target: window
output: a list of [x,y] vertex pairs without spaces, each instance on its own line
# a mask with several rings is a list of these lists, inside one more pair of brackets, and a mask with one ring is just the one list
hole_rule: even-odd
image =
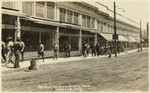
[[72,11],[68,10],[67,11],[67,21],[68,23],[72,23]]
[[91,28],[94,28],[94,18],[92,16],[91,21]]
[[47,18],[50,19],[54,19],[54,3],[50,2],[47,2]]
[[103,32],[103,22],[99,22],[101,23],[101,32]]
[[90,28],[90,16],[87,16],[87,27]]
[[66,14],[66,9],[60,8],[60,21],[65,22]]
[[14,2],[2,2],[2,7],[4,7],[14,9]]
[[97,21],[97,28],[100,33],[100,23],[101,22]]
[[44,17],[44,9],[45,3],[43,2],[36,2],[36,16],[39,17]]
[[86,27],[86,15],[82,15],[82,26],[85,27]]
[[74,12],[74,23],[77,24],[78,24],[79,19],[77,18],[79,18],[79,14],[76,12]]
[[22,2],[22,12],[31,16],[32,14],[32,2]]
[[79,50],[78,45],[79,38],[77,37],[73,36],[69,39],[71,39],[70,42],[71,47],[71,51],[75,51]]

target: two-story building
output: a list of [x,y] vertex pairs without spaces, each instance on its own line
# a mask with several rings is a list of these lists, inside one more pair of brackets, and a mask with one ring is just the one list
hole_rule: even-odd
[[[113,18],[108,12],[104,12],[102,11],[97,7],[85,2],[58,2],[42,1],[44,2],[36,1],[27,1],[29,2],[21,1],[17,1],[15,2],[2,2],[2,39],[5,43],[7,37],[10,36],[14,39],[12,40],[15,41],[16,37],[21,37],[23,42],[24,41],[26,46],[25,49],[25,59],[33,58],[37,57],[37,46],[39,41],[40,41],[44,44],[45,48],[45,57],[49,57],[53,56],[53,50],[52,52],[53,43],[56,42],[59,46],[60,57],[64,55],[64,46],[65,42],[69,42],[72,48],[71,49],[71,55],[76,56],[74,55],[79,55],[81,54],[82,46],[83,42],[89,42],[89,44],[94,44],[95,46],[98,41],[99,43],[107,46],[111,43],[113,43],[113,41],[112,37],[114,33],[114,29]],[[136,48],[138,43],[139,43],[139,28],[135,26],[124,21],[118,19],[117,22],[117,33],[119,36],[118,42],[125,46],[125,47],[129,47]],[[107,10],[111,13],[113,13],[113,11],[109,9]]]

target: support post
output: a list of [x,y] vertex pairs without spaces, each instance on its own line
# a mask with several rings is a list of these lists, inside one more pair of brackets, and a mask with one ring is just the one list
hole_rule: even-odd
[[16,38],[21,36],[21,32],[20,21],[20,17],[18,15],[16,22],[15,21],[16,25],[15,38],[15,42],[16,40]]
[[78,48],[79,47],[80,54],[82,50],[82,31],[80,29],[79,34],[79,39],[78,46],[79,44]]
[[[114,35],[116,36],[116,5],[114,1]],[[117,57],[117,46],[116,37],[115,38],[115,57]]]
[[[56,28],[55,37],[55,41],[58,46],[59,46],[59,27]],[[58,50],[59,52],[59,47]]]
[[143,48],[142,43],[142,29],[141,24],[142,24],[140,20],[140,42],[141,50],[142,52],[142,46]]
[[94,42],[94,47],[97,43],[97,33],[95,33]]

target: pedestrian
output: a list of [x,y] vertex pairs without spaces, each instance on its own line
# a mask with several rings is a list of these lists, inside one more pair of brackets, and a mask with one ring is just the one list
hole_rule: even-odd
[[14,68],[19,68],[20,67],[19,64],[20,59],[19,55],[20,57],[21,45],[20,38],[18,36],[15,43],[14,41],[13,47],[14,49],[15,61]]
[[90,48],[90,46],[88,42],[87,44],[87,56],[89,56]]
[[5,64],[6,68],[9,62],[9,59],[11,63],[14,64],[14,60],[12,59],[13,53],[13,46],[12,37],[8,37],[7,39],[6,48],[6,60]]
[[98,58],[100,54],[100,53],[99,49],[100,51],[100,46],[98,42],[96,45],[96,51]]
[[92,57],[97,55],[96,54],[96,53],[94,44],[91,45]]
[[22,60],[21,58],[22,63],[24,60],[24,54],[25,44],[21,39],[20,37],[21,50],[20,51]]
[[40,42],[42,41],[39,41],[38,50],[38,61],[41,55],[44,63],[44,45]]
[[87,43],[84,43],[83,47],[82,48],[83,59],[84,58],[88,57],[87,56]]
[[57,59],[58,59],[58,46],[55,42],[53,46],[54,56],[54,60]]
[[6,63],[5,49],[5,44],[2,40],[1,42],[1,53],[2,57]]
[[71,47],[69,43],[67,43],[65,47],[66,52],[65,50],[66,54],[66,57],[70,57]]
[[111,54],[112,50],[110,49],[112,49],[110,45],[108,48],[108,56],[109,54],[108,58],[111,58]]

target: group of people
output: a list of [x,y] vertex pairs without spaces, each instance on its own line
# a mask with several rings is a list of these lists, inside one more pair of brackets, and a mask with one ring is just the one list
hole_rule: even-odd
[[[89,43],[84,43],[82,46],[82,52],[83,58],[85,58],[89,55],[89,51],[91,50],[92,58],[94,56],[98,56],[99,57],[101,55],[107,55],[108,53],[108,58],[110,58],[112,53],[114,53],[115,49],[114,51],[115,47],[111,45],[105,46],[107,45],[100,45],[98,42],[94,47],[94,44],[89,45]],[[123,46],[122,46],[118,44],[116,47],[117,47],[117,53],[123,52],[124,50]]]
[[[21,41],[21,38],[17,37],[15,42],[12,41],[12,37],[8,37],[6,41],[6,43],[2,41],[1,42],[2,48],[1,46],[1,51],[2,55],[1,53],[3,60],[4,58],[5,63],[5,67],[7,67],[7,66],[10,61],[13,65],[14,63],[14,68],[19,68],[20,66],[19,67],[20,58],[19,57],[21,53],[22,59],[21,61],[23,62],[24,58],[24,50],[25,46],[24,42]],[[13,60],[13,54],[15,56],[15,60]]]
[[[1,42],[2,48],[1,52],[2,54],[2,58],[3,58],[5,62],[5,66],[7,67],[7,65],[9,62],[13,63],[15,68],[21,67],[19,66],[19,62],[22,61],[23,63],[24,57],[24,53],[25,45],[23,41],[22,42],[21,38],[17,37],[15,42],[12,41],[12,37],[8,37],[6,42],[5,44],[2,40]],[[104,45],[100,45],[98,42],[96,45],[92,44],[91,45],[88,43],[84,43],[82,46],[82,52],[83,58],[85,58],[89,56],[90,50],[91,50],[92,57],[95,56],[106,55],[108,54],[109,56],[108,57],[110,58],[112,53],[114,52],[114,47],[110,45],[107,47]],[[40,41],[38,47],[38,53],[37,51],[38,57],[38,61],[41,55],[44,63],[44,46]],[[70,57],[71,55],[70,56],[71,51],[71,47],[69,43],[67,42],[65,42],[64,49],[66,57]],[[59,58],[58,57],[59,47],[55,41],[52,49],[54,53],[54,60]],[[120,49],[123,48],[118,45],[117,46],[117,52],[119,53],[121,52]],[[13,54],[15,56],[15,60],[12,59]],[[22,57],[22,58],[20,61],[20,53]]]

